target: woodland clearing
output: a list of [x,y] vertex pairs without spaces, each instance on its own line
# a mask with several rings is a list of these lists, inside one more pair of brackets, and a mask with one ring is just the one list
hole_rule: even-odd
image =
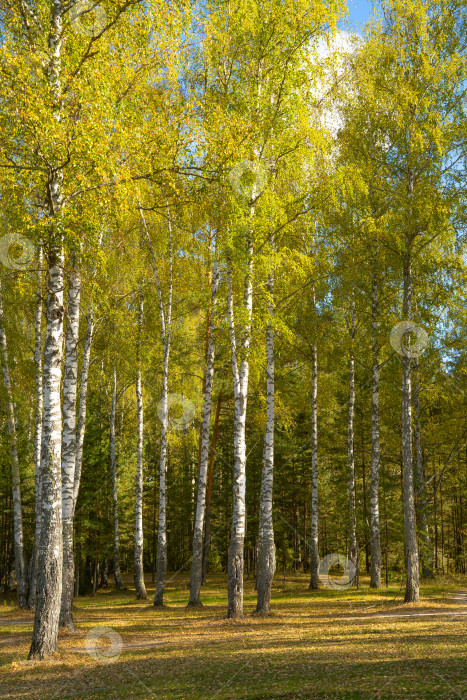
[[[359,589],[307,591],[308,578],[302,575],[288,574],[275,577],[271,615],[254,616],[255,597],[253,580],[245,581],[245,618],[241,621],[225,620],[225,584],[222,576],[212,577],[203,590],[204,607],[187,610],[188,580],[183,574],[168,578],[166,606],[160,610],[146,601],[135,601],[134,590],[99,590],[96,596],[78,597],[73,607],[78,633],[60,632],[58,653],[45,662],[26,661],[34,615],[18,608],[12,598],[3,600],[0,626],[2,641],[0,648],[4,698],[15,699],[37,697],[46,700],[54,698],[220,698],[463,698],[467,696],[466,655],[467,577],[441,577],[422,586],[420,604],[403,605],[403,587],[398,582],[374,591],[362,577]],[[86,652],[85,637],[97,626],[107,626],[119,634],[123,643],[121,652],[100,661]],[[103,638],[98,649],[113,654],[111,641]],[[150,596],[154,587],[149,576],[146,585]]]

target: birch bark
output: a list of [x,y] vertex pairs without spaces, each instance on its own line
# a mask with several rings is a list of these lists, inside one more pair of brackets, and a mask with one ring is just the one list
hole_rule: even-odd
[[[62,187],[63,179],[63,170],[61,165],[49,168],[46,187],[47,211],[50,223],[50,231],[46,255],[48,274],[48,289],[46,307],[46,333],[44,349],[42,441],[40,474],[42,509],[40,547],[38,560],[37,591],[34,625],[29,658],[42,659],[56,650],[57,646],[62,584],[62,556],[61,461],[61,435],[62,423],[60,401],[62,371],[61,367],[63,342],[63,262],[62,237],[57,224],[63,205]],[[51,6],[48,39],[48,56],[47,77],[53,100],[52,104],[53,118],[59,125],[62,120],[62,109],[61,62],[64,8],[61,0],[54,0]]]
[[62,585],[62,592],[60,618],[60,626],[65,627],[71,631],[75,630],[72,613],[74,577],[73,530],[74,502],[74,484],[76,457],[76,407],[78,380],[78,353],[81,286],[80,272],[75,267],[77,261],[73,259],[71,264],[74,268],[69,278],[67,320],[62,415],[63,424],[62,435],[62,508],[63,554]]
[[349,527],[349,558],[356,567],[358,557],[356,527],[355,479],[354,444],[354,424],[355,402],[355,372],[354,343],[356,330],[355,319],[355,297],[354,290],[352,287],[351,297],[349,330],[350,334],[349,378],[348,434],[347,440],[348,446],[348,499],[349,517],[348,521]]
[[141,295],[139,300],[138,321],[137,346],[136,350],[137,360],[136,394],[137,402],[137,459],[136,482],[135,529],[134,574],[135,589],[137,599],[147,599],[147,594],[144,581],[143,554],[143,433],[144,425],[142,387],[141,386],[141,337],[143,321],[143,296]]
[[17,441],[15,413],[10,375],[3,303],[2,282],[0,277],[0,346],[4,385],[6,394],[6,402],[10,449],[12,484],[13,518],[13,530],[15,565],[15,570],[17,586],[18,607],[26,607],[28,599],[28,572],[24,555],[23,526],[20,474]]
[[228,604],[227,617],[234,619],[243,617],[243,592],[244,544],[246,517],[245,500],[246,478],[246,457],[245,428],[249,371],[249,352],[251,331],[252,305],[253,241],[247,240],[248,262],[244,285],[243,305],[245,312],[245,324],[242,335],[241,344],[242,356],[239,369],[234,315],[232,271],[231,260],[227,261],[228,309],[230,344],[234,391],[234,459],[233,482],[233,506],[231,536],[228,557]]
[[316,590],[319,588],[319,565],[320,561],[318,545],[319,502],[318,499],[318,453],[317,430],[317,385],[318,375],[317,352],[317,345],[313,344],[311,349],[312,355],[312,375],[311,398],[311,436],[312,458],[312,491],[311,514],[310,555],[310,563],[311,567],[309,588]]
[[42,246],[39,247],[36,298],[36,306],[34,330],[35,337],[34,358],[36,370],[35,376],[36,404],[34,445],[35,483],[35,529],[33,550],[31,560],[28,605],[28,609],[34,609],[36,602],[37,580],[37,571],[41,525],[42,510],[41,495],[40,468],[42,432],[43,394],[42,385],[43,381],[42,370],[42,275],[43,255]]
[[[262,478],[261,483],[258,547],[257,603],[256,612],[266,614],[270,612],[271,588],[276,566],[273,518],[273,491],[274,457],[275,398],[275,370],[273,317],[274,313],[274,271],[270,270],[268,277],[267,287],[268,297],[268,322],[266,330],[267,389],[266,394],[267,409],[266,414],[266,427],[264,441]],[[270,244],[272,252],[274,251],[274,241],[271,237]]]
[[[405,602],[419,602],[419,562],[416,529],[414,483],[412,445],[411,379],[411,355],[404,353],[402,357],[402,451],[404,506],[404,523],[406,566],[407,572],[405,598]],[[405,236],[405,252],[403,262],[403,316],[407,319],[411,318],[412,291],[412,269],[409,234]]]
[[[74,477],[73,492],[73,518],[75,511],[79,490],[82,466],[84,441],[86,425],[87,401],[87,394],[91,352],[94,332],[94,323],[93,300],[91,299],[86,317],[86,331],[83,354],[80,381],[80,394],[79,401],[78,420],[76,436],[76,451]],[[99,246],[102,241],[102,232],[99,235]],[[93,277],[96,272],[95,264],[93,270]]]
[[61,462],[61,431],[62,427],[60,398],[63,327],[63,289],[64,285],[63,268],[63,254],[59,243],[52,242],[47,253],[48,271],[48,292],[46,308],[46,335],[44,349],[43,394],[43,414],[40,479],[41,484],[42,515],[40,545],[38,562],[37,593],[33,634],[29,657],[42,659],[54,652],[57,648],[62,582],[62,555]]
[[166,482],[168,447],[168,367],[170,347],[170,335],[168,332],[163,343],[163,369],[162,386],[161,409],[161,438],[160,459],[159,492],[158,533],[156,559],[156,588],[154,601],[154,605],[159,606],[163,606],[163,596],[166,579],[167,564],[166,497]]
[[371,414],[372,436],[371,471],[370,498],[370,536],[371,570],[370,587],[377,588],[381,587],[381,555],[379,509],[379,486],[380,452],[379,403],[379,363],[378,340],[378,276],[374,268],[372,280],[372,407]]
[[203,540],[206,506],[206,496],[209,448],[209,435],[212,405],[212,395],[214,372],[216,323],[215,318],[216,303],[219,286],[219,275],[218,264],[215,260],[213,264],[211,299],[211,310],[209,336],[205,380],[204,405],[201,446],[201,454],[198,481],[197,501],[193,539],[193,554],[191,572],[189,606],[201,606],[200,593],[202,578],[203,548]]
[[162,393],[161,402],[161,439],[160,458],[159,491],[158,530],[156,561],[156,588],[154,602],[155,606],[163,606],[163,595],[166,581],[167,561],[166,505],[166,484],[167,464],[168,442],[168,373],[169,345],[164,342],[163,359]]
[[158,533],[156,559],[156,587],[154,601],[154,606],[162,606],[166,579],[167,563],[166,495],[166,485],[168,442],[168,377],[171,331],[172,299],[173,287],[173,243],[171,217],[168,205],[167,204],[169,235],[168,255],[169,267],[169,285],[168,292],[167,313],[165,313],[157,263],[143,212],[140,205],[139,210],[151,257],[158,295],[160,318],[161,324],[163,352],[162,393],[160,405],[161,437],[159,487]]
[[116,439],[115,426],[117,398],[117,374],[115,366],[113,370],[112,389],[112,402],[110,418],[110,457],[112,485],[113,539],[113,554],[114,574],[116,586],[118,590],[125,590],[121,576],[119,558],[119,528],[118,505],[118,483],[116,457]]
[[220,391],[218,397],[215,416],[209,463],[207,483],[206,507],[203,554],[202,571],[202,583],[205,583],[208,571],[211,533],[211,508],[214,470],[214,466],[221,408],[223,398],[222,391]]

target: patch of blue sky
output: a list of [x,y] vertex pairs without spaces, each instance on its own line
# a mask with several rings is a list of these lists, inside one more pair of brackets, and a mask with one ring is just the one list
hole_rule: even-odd
[[364,25],[370,18],[374,3],[370,0],[347,0],[348,8],[348,16],[347,20],[341,23],[341,28],[357,32],[362,29]]

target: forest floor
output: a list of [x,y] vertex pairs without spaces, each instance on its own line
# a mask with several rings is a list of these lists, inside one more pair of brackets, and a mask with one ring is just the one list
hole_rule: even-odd
[[[420,604],[403,605],[403,584],[392,584],[377,591],[370,589],[366,577],[361,578],[360,589],[307,591],[308,578],[302,575],[276,576],[270,617],[254,616],[255,596],[252,580],[245,582],[244,620],[236,622],[226,620],[226,576],[213,576],[201,591],[205,606],[200,609],[187,609],[188,577],[179,575],[171,578],[166,590],[164,609],[151,606],[154,584],[147,582],[149,601],[136,601],[130,577],[126,579],[128,591],[100,590],[95,597],[77,597],[74,610],[77,633],[60,632],[59,652],[45,662],[27,661],[34,613],[17,609],[12,595],[0,599],[0,697],[11,699],[114,698],[142,698],[204,700],[243,698],[336,698],[341,699],[406,698],[467,699],[467,576],[439,577],[422,585]],[[97,641],[101,627],[112,628],[111,636]]]

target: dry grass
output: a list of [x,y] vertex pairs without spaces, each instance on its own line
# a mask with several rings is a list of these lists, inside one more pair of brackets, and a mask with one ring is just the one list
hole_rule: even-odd
[[[33,615],[15,607],[13,598],[3,600],[0,615],[2,682],[2,697],[14,699],[31,698],[178,698],[187,699],[266,698],[467,698],[466,647],[467,600],[452,600],[456,591],[467,590],[467,578],[439,579],[422,587],[422,603],[404,607],[400,585],[377,591],[370,590],[364,578],[360,590],[308,592],[306,577],[288,576],[284,587],[281,576],[273,593],[273,614],[267,617],[253,616],[255,598],[252,581],[246,583],[245,619],[239,623],[225,620],[226,601],[224,576],[212,580],[203,590],[204,608],[187,610],[187,579],[178,575],[168,585],[164,610],[134,599],[134,591],[100,591],[96,597],[78,598],[74,609],[78,634],[61,633],[58,652],[49,662],[27,662]],[[102,661],[86,652],[85,637],[98,626],[113,628],[122,644],[121,652]],[[98,653],[115,650],[104,638],[97,646]],[[149,594],[155,589],[148,582]]]

